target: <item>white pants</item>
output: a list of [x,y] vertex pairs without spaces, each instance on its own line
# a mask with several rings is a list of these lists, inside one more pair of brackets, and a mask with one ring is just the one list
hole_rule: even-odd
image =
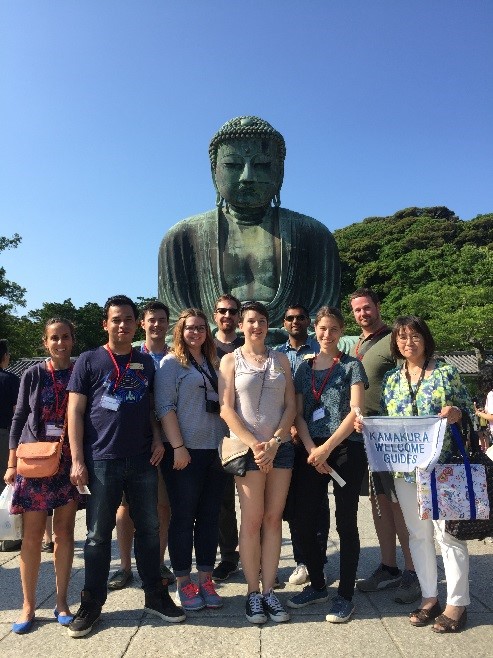
[[437,563],[434,539],[434,531],[442,553],[447,587],[447,604],[455,606],[466,606],[470,604],[469,591],[469,556],[466,542],[455,539],[452,535],[445,532],[445,521],[420,520],[419,515],[417,497],[417,485],[406,481],[400,477],[394,480],[398,499],[409,534],[409,544],[414,566],[421,588],[423,598],[437,597]]

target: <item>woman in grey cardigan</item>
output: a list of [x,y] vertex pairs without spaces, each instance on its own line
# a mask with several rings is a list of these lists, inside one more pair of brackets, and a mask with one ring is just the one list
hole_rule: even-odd
[[[225,475],[218,456],[218,445],[226,430],[226,426],[219,416],[217,373],[218,360],[207,318],[201,310],[191,308],[182,312],[175,326],[173,352],[162,359],[155,381],[155,409],[164,431],[167,449],[161,466],[169,495],[171,510],[168,545],[171,563],[177,579],[177,602],[187,611],[222,607],[222,601],[216,592],[211,577],[215,561],[218,538],[218,520],[225,482]],[[198,573],[198,585],[191,580],[192,552],[194,548]]]
[[61,625],[67,626],[73,619],[66,601],[74,548],[74,526],[79,497],[77,490],[70,482],[71,457],[68,441],[64,441],[59,469],[53,477],[29,478],[18,475],[16,450],[19,443],[31,443],[39,441],[59,441],[63,431],[68,395],[66,391],[72,368],[70,357],[74,342],[74,328],[69,321],[54,317],[46,323],[43,341],[49,356],[47,360],[26,370],[21,380],[19,395],[10,434],[8,467],[3,480],[8,484],[14,484],[14,490],[11,514],[23,514],[24,533],[20,559],[20,570],[24,599],[22,613],[12,627],[13,632],[20,634],[28,632],[34,623],[36,603],[35,599],[41,552],[41,546],[48,510],[54,510],[53,524],[54,538],[54,560],[56,579],[56,606],[53,614]]

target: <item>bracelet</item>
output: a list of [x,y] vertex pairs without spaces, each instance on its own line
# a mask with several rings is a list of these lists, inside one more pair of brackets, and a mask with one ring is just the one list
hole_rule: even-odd
[[16,469],[18,467],[15,465],[9,465],[8,464],[7,469],[11,469],[12,468]]
[[172,445],[173,450],[180,449],[178,448],[184,447],[184,443],[181,444],[181,445],[174,447]]

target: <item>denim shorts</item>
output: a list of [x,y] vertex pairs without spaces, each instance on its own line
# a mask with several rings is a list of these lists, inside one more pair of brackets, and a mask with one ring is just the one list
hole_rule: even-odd
[[[283,469],[292,469],[294,464],[294,445],[290,442],[285,442],[280,445],[274,458],[273,467]],[[246,470],[251,471],[260,470],[255,462],[252,450],[249,450],[247,454]]]

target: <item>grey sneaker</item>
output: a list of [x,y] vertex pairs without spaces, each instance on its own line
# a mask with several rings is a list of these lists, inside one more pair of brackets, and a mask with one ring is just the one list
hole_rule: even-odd
[[401,604],[411,603],[421,598],[421,588],[416,574],[407,570],[404,570],[401,581],[394,598],[394,602]]
[[366,579],[361,580],[356,583],[358,590],[362,592],[373,592],[391,588],[395,588],[399,586],[402,578],[402,572],[399,570],[398,574],[394,576],[389,573],[381,564],[371,575],[371,576]]
[[133,579],[133,575],[131,570],[127,571],[123,569],[118,569],[108,581],[108,589],[113,590],[120,590],[124,588],[131,583]]

